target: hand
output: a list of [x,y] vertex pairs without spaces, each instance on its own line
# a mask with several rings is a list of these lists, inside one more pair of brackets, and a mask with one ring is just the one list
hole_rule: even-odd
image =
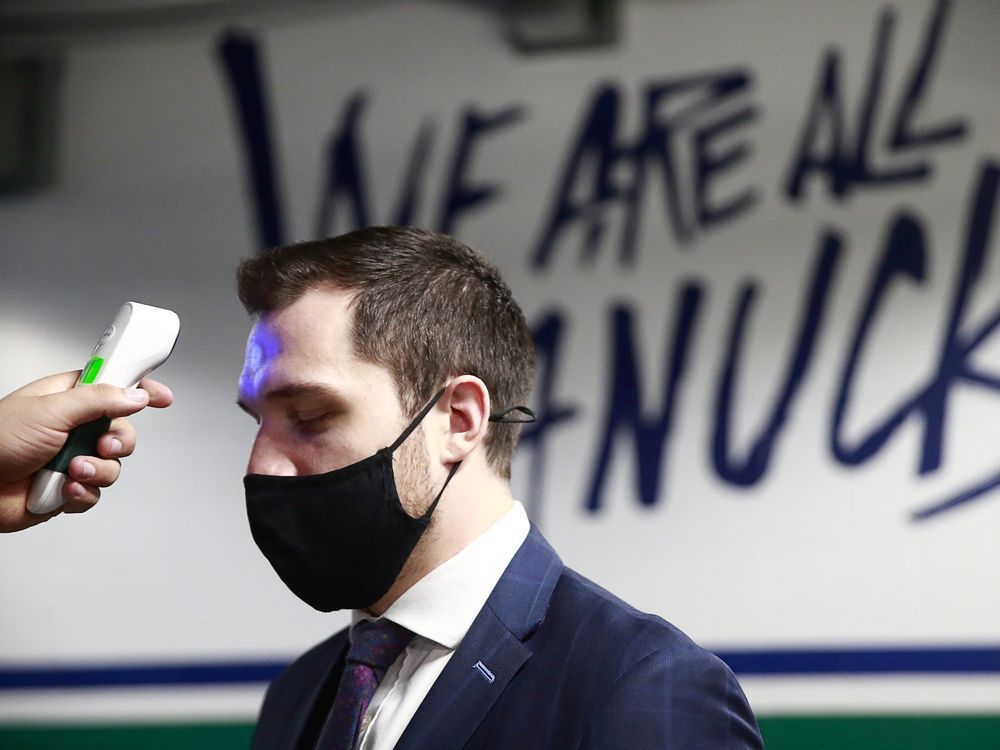
[[[162,408],[172,404],[173,396],[168,387],[154,380],[144,378],[137,389],[123,389],[103,384],[73,389],[79,375],[78,371],[58,374],[37,380],[0,399],[0,532],[18,531],[45,521],[61,512],[76,513],[88,510],[100,498],[100,488],[114,484],[120,473],[119,458],[131,455],[135,446],[135,431],[124,417],[135,413],[148,406]],[[109,430],[98,439],[96,456],[78,456],[72,459],[63,493],[65,506],[47,515],[33,515],[26,510],[26,502],[33,474],[51,460],[63,446],[71,429],[103,416],[113,418]]]

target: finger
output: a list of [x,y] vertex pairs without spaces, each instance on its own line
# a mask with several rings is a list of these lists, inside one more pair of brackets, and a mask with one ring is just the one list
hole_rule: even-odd
[[157,408],[164,408],[171,405],[174,397],[170,388],[164,384],[151,378],[143,378],[138,385],[138,388],[145,390],[149,395],[149,406]]
[[[79,379],[81,371],[75,370],[46,376],[24,386],[12,392],[10,396],[44,396],[64,392],[73,388]],[[148,405],[157,408],[165,408],[172,404],[174,397],[171,389],[163,383],[151,378],[143,378],[136,387],[148,393],[149,397]]]
[[40,407],[48,412],[50,424],[57,425],[64,429],[69,429],[104,416],[113,418],[131,415],[143,408],[149,403],[149,393],[140,389],[124,389],[105,384],[99,384],[55,393],[41,397],[38,402]]
[[99,488],[73,480],[65,483],[63,490],[64,505],[61,510],[66,513],[82,513],[93,507],[99,500],[101,493]]
[[121,458],[132,454],[136,444],[136,434],[135,430],[129,421],[123,418],[113,420],[108,431],[99,438],[97,445],[97,455],[106,458]]
[[114,483],[119,478],[121,470],[121,463],[114,459],[100,459],[93,457],[77,456],[70,462],[68,476],[79,483],[96,487],[107,487]]
[[42,396],[65,391],[72,388],[79,378],[81,371],[75,370],[46,376],[23,386],[10,394],[12,396]]

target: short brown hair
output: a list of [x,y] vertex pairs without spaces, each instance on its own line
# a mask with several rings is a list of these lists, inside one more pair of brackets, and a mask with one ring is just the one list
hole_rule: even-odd
[[[269,312],[292,304],[310,289],[330,284],[356,293],[351,335],[354,352],[363,359],[386,368],[394,378],[404,410],[412,417],[450,377],[467,373],[481,378],[489,390],[494,412],[526,403],[534,377],[534,346],[522,312],[496,269],[470,247],[449,236],[410,227],[369,227],[335,237],[276,248],[241,263],[237,272],[238,296],[250,314]],[[507,479],[520,428],[515,424],[491,424],[484,442],[488,462],[500,476]]]

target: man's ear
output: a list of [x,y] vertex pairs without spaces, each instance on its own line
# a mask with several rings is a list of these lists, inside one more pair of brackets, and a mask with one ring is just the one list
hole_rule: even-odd
[[461,375],[451,380],[439,402],[439,407],[447,410],[447,429],[441,448],[441,463],[450,464],[464,459],[485,440],[489,424],[489,417],[491,408],[489,391],[484,382],[477,377],[470,375]]

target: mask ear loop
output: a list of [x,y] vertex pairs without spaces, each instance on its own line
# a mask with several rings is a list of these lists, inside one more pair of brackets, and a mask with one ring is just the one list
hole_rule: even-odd
[[431,400],[421,410],[414,418],[392,445],[387,449],[390,453],[395,451],[411,434],[432,409],[443,394],[446,389],[446,386],[437,392]]
[[[443,394],[447,386],[441,388],[421,410],[393,443],[386,450],[389,454],[393,453],[413,432],[436,404]],[[431,516],[446,488],[456,472],[462,461],[457,461],[451,468],[443,486],[423,516],[418,519],[425,527],[429,524]]]
[[[534,423],[537,419],[536,414],[528,407],[520,405],[489,415],[488,421],[492,423],[521,424]],[[440,399],[447,387],[447,385],[439,390],[421,410],[388,449],[389,452],[393,452],[409,437]],[[511,418],[511,414],[519,413],[519,418]]]
[[461,459],[453,464],[441,489],[425,513],[420,520],[426,525],[430,520],[431,516],[444,492],[450,482],[457,471],[462,462]]
[[[495,423],[514,424],[526,424],[538,421],[536,415],[530,408],[520,405],[490,415],[489,422]],[[518,418],[510,418],[511,414],[519,413]]]
[[[537,418],[534,412],[526,406],[517,406],[489,415],[488,421],[495,423],[520,424],[535,422]],[[388,449],[390,453],[394,451],[407,439],[435,405],[445,391],[447,386],[439,390],[426,406],[418,413],[404,431]],[[429,523],[431,516],[444,492],[463,461],[459,460],[453,464],[441,489],[425,513],[420,519],[425,525]],[[524,418],[509,418],[511,414],[520,413]]]

